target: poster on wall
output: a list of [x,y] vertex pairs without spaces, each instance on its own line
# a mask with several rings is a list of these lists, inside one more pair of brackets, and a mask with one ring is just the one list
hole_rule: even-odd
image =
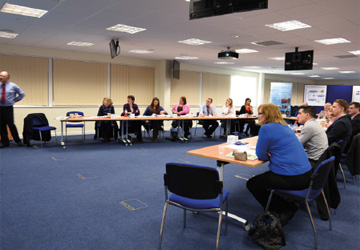
[[323,85],[305,85],[304,96],[304,102],[307,102],[309,106],[323,106],[325,105],[326,97],[327,86]]
[[278,106],[280,110],[281,113],[287,115],[285,116],[290,116],[291,112],[291,107],[292,87],[292,83],[271,82],[270,99],[270,103],[272,103]]
[[353,86],[352,101],[353,102],[360,102],[360,86]]

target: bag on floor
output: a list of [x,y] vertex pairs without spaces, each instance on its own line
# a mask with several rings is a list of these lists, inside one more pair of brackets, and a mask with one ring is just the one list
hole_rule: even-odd
[[277,250],[286,245],[285,243],[285,239],[280,221],[279,217],[275,214],[268,211],[268,212],[257,215],[255,219],[253,224],[253,228],[249,232],[249,236],[259,245],[266,250]]

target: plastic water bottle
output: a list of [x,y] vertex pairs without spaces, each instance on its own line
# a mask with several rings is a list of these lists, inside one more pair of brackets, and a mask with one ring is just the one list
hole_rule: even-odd
[[296,120],[293,126],[293,130],[296,132],[298,128],[298,124]]

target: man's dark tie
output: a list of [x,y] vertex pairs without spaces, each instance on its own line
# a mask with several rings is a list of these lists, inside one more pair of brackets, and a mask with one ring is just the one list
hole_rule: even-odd
[[5,85],[4,83],[2,89],[1,104],[5,104]]

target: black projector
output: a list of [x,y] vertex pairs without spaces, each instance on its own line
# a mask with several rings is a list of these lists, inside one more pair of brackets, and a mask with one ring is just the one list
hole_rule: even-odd
[[232,60],[237,60],[239,55],[239,54],[234,51],[223,51],[218,53],[218,57],[219,59]]

